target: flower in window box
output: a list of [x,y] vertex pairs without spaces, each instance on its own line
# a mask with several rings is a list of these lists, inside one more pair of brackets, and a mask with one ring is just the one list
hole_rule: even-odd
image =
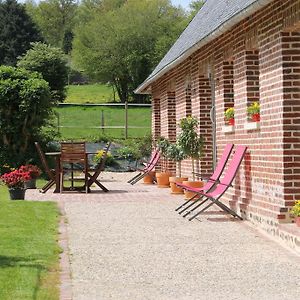
[[253,102],[247,109],[248,116],[250,117],[252,121],[257,122],[261,121],[260,120],[260,106],[259,102]]
[[225,114],[225,121],[230,125],[234,125],[235,121],[234,120],[234,116],[235,112],[233,107],[229,107],[231,108],[226,109]]

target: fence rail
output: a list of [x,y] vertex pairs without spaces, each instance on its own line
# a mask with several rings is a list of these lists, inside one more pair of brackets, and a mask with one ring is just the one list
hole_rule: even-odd
[[[124,133],[124,137],[128,139],[128,129],[139,129],[141,130],[150,129],[151,118],[150,111],[151,105],[149,104],[114,103],[108,104],[90,104],[64,103],[60,103],[56,112],[56,116],[57,120],[56,124],[57,130],[60,134],[64,129],[85,130],[101,130],[104,135],[108,130],[121,129]],[[132,113],[138,108],[146,108],[145,114],[147,114],[147,122],[150,126],[144,126],[136,125],[141,117],[140,113]],[[68,113],[69,110],[63,110],[68,107],[78,107],[79,110],[76,115],[77,108],[71,109],[73,113]],[[106,110],[106,108],[121,108],[125,107],[123,112],[117,109],[117,111],[111,110]],[[92,108],[104,108],[97,111]],[[129,125],[132,121],[133,125]],[[133,108],[131,112],[130,108]],[[147,110],[149,107],[149,113]],[[131,113],[129,117],[129,112]]]

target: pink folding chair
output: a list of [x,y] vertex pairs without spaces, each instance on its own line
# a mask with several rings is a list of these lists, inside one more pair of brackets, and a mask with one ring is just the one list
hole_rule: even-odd
[[153,170],[157,164],[160,158],[160,152],[157,150],[156,150],[153,152],[148,164],[146,165],[144,169],[137,169],[139,172],[139,174],[138,174],[127,182],[133,185],[136,183],[148,174],[149,174],[149,172]]
[[224,176],[221,180],[216,183],[212,191],[207,192],[199,191],[199,189],[190,189],[201,197],[195,201],[194,201],[193,205],[199,202],[201,202],[195,206],[184,214],[183,217],[185,217],[208,201],[212,201],[210,203],[197,213],[192,216],[189,220],[190,221],[197,217],[200,214],[206,210],[214,204],[218,206],[223,210],[235,217],[242,219],[238,214],[221,202],[219,200],[224,194],[227,190],[231,186],[246,152],[247,148],[248,147],[241,145],[237,146]]
[[[197,188],[196,190],[200,192],[201,191],[209,192],[215,185],[218,181],[225,167],[234,146],[233,144],[227,144],[224,149],[223,153],[220,159],[214,172],[208,179],[208,180],[202,188]],[[182,207],[183,209],[178,213],[180,214],[184,212],[187,209],[194,204],[194,198],[198,196],[198,194],[195,194],[192,198],[188,200],[178,207],[175,211],[179,211]],[[190,187],[180,183],[176,183],[177,185],[178,186],[186,190],[192,191],[195,189],[190,188]],[[190,203],[193,203],[189,206],[185,206]]]

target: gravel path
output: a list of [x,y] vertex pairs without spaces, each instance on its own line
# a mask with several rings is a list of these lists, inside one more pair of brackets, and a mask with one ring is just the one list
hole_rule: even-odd
[[182,196],[170,196],[169,190],[138,184],[133,187],[125,183],[127,174],[120,175],[124,183],[111,181],[114,177],[109,174],[104,184],[112,191],[106,194],[101,192],[89,194],[38,195],[32,191],[31,198],[35,196],[40,199],[63,199],[68,220],[69,245],[71,254],[71,265],[73,281],[73,299],[78,300],[173,300],[246,299],[269,300],[298,299],[300,291],[299,257],[272,241],[242,222],[233,220],[217,211],[213,211],[200,217],[200,221],[189,222],[178,215],[174,210],[177,205],[182,202]]

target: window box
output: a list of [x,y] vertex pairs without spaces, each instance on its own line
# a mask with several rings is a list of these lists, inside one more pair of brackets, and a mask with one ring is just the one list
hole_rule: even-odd
[[222,132],[225,133],[233,133],[235,130],[235,126],[233,125],[224,125],[226,126],[222,126]]
[[244,129],[249,130],[259,130],[260,128],[260,122],[248,122],[244,124]]

